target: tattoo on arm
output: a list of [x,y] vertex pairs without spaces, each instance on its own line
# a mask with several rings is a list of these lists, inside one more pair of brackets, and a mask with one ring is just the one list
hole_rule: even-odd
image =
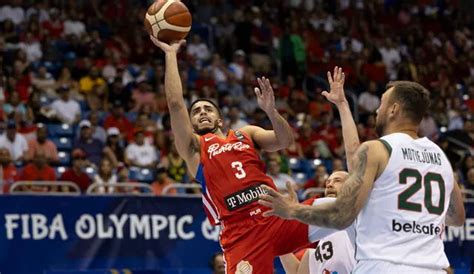
[[300,221],[309,224],[326,227],[342,229],[348,226],[353,222],[357,215],[355,204],[363,183],[363,179],[367,166],[368,145],[363,144],[359,149],[354,160],[354,167],[341,189],[335,202],[314,207],[308,206],[300,206],[295,210],[294,217]]
[[446,217],[449,218],[454,218],[455,216],[455,206],[453,200],[455,199],[451,199],[447,210]]

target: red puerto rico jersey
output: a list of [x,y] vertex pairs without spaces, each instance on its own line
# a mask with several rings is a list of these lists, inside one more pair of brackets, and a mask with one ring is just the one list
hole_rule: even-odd
[[250,137],[243,132],[230,130],[224,140],[213,133],[209,133],[200,137],[201,152],[200,159],[200,163],[196,177],[196,180],[200,182],[202,186],[203,197],[202,197],[206,213],[211,223],[215,225],[223,221],[230,221],[230,218],[240,220],[259,214],[263,213],[263,207],[257,203],[259,195],[265,193],[260,185],[264,184],[276,189],[272,179],[265,174],[264,165],[259,156]]

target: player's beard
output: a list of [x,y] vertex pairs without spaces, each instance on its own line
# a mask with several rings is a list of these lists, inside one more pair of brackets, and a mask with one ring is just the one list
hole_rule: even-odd
[[197,125],[193,127],[195,128],[194,129],[195,133],[201,136],[202,136],[209,133],[215,133],[219,128],[219,122],[217,119],[214,123],[214,126],[211,128],[205,128],[199,129]]

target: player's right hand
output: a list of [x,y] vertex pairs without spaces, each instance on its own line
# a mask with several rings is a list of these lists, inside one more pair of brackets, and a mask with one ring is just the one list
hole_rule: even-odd
[[166,53],[177,53],[182,45],[183,45],[187,42],[184,39],[177,42],[173,42],[170,44],[165,43],[161,41],[150,35],[150,38],[152,42]]
[[344,87],[345,75],[342,71],[342,68],[336,66],[334,69],[333,76],[328,70],[327,75],[328,81],[330,85],[330,92],[324,91],[323,90],[322,94],[328,100],[336,105],[341,104],[346,102],[346,100],[344,92]]

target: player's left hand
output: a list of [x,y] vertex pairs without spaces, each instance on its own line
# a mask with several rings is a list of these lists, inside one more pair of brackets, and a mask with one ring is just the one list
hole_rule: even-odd
[[151,41],[154,43],[155,47],[156,46],[163,50],[166,53],[177,53],[179,50],[186,42],[185,40],[181,40],[176,42],[173,42],[170,44],[165,43],[157,39],[151,35],[150,36]]
[[268,194],[261,195],[258,203],[262,205],[270,208],[271,209],[263,213],[264,217],[274,216],[278,216],[285,219],[293,219],[292,213],[294,206],[298,205],[298,201],[296,193],[291,182],[286,182],[287,190],[287,194],[282,194],[273,189],[269,187],[264,185],[262,186],[267,193]]
[[257,78],[258,83],[260,88],[257,87],[256,86],[254,90],[257,97],[257,101],[260,108],[267,113],[267,114],[275,109],[275,102],[273,89],[270,82],[268,78],[263,77],[261,78]]
[[331,102],[336,105],[342,104],[346,102],[344,91],[345,74],[342,72],[342,68],[336,66],[334,69],[333,76],[328,70],[327,75],[328,81],[330,85],[330,92],[326,91],[323,91],[322,94],[325,98]]

